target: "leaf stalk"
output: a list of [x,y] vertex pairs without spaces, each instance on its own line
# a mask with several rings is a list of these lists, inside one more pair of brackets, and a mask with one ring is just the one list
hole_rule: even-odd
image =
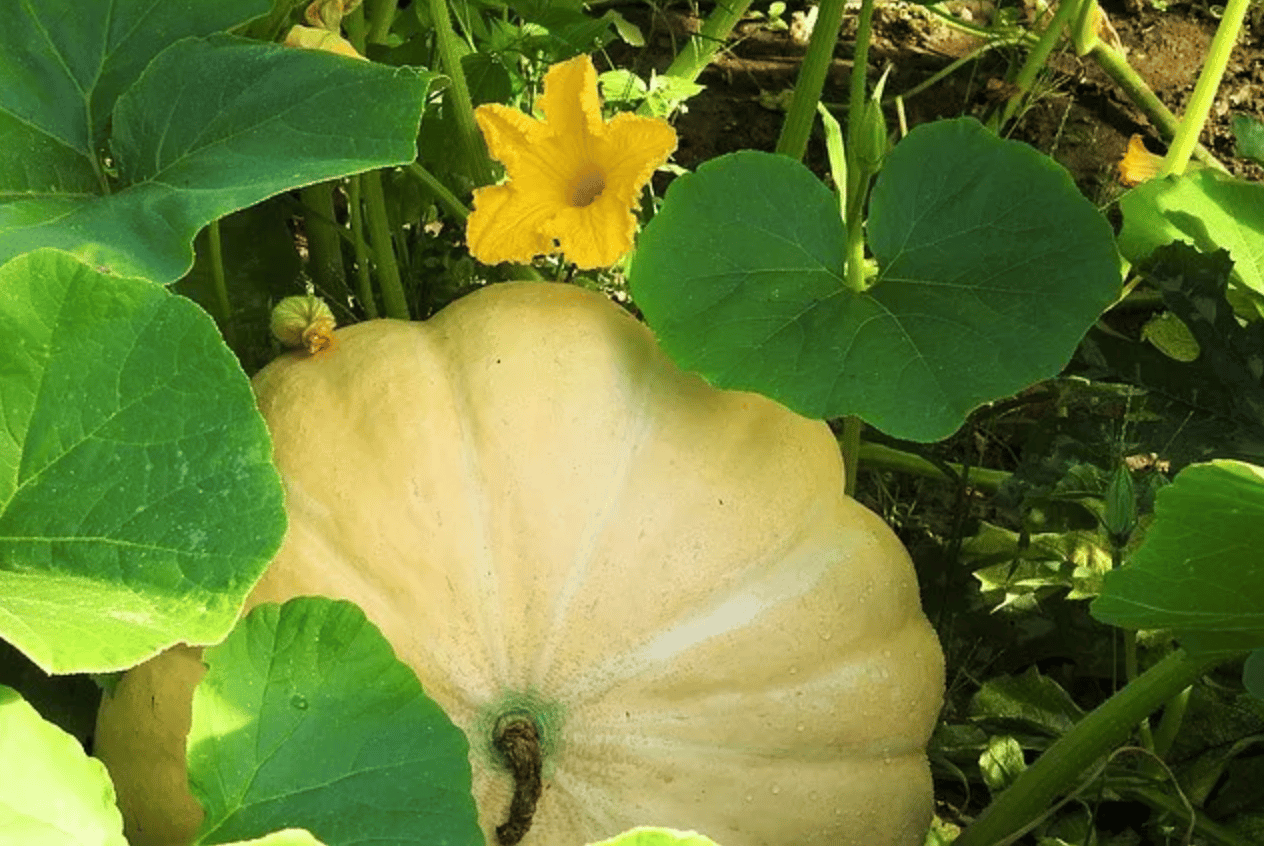
[[976,819],[956,841],[956,846],[990,846],[1002,842],[1047,811],[1059,795],[1068,792],[1076,781],[1097,761],[1107,756],[1114,747],[1125,741],[1140,722],[1177,693],[1192,684],[1208,670],[1231,657],[1226,655],[1193,656],[1178,648],[1146,671],[1085,717],[1057,741]]
[[1160,169],[1159,176],[1184,173],[1186,167],[1208,118],[1232,51],[1243,25],[1250,0],[1227,0],[1224,13],[1183,118]]

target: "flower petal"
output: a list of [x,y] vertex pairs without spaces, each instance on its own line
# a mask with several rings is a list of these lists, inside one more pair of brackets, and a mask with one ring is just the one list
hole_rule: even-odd
[[568,159],[578,164],[591,161],[593,140],[604,134],[604,123],[601,116],[601,103],[598,95],[596,70],[589,56],[582,54],[567,61],[553,65],[545,76],[543,93],[540,103],[549,131],[565,149]]
[[492,157],[508,167],[511,159],[517,159],[522,152],[530,148],[533,133],[538,135],[543,126],[539,121],[519,111],[500,104],[484,104],[475,109],[474,115]]
[[573,177],[573,165],[564,148],[545,125],[515,110],[496,104],[487,104],[476,109],[475,116],[492,156],[504,164],[508,180],[519,190],[533,198],[533,202],[548,202],[559,206],[566,203],[566,186]]
[[364,61],[368,61],[365,57],[358,53],[350,43],[335,32],[301,25],[293,25],[290,30],[284,42],[284,46],[325,51],[358,59]]
[[580,269],[589,270],[613,265],[632,247],[637,221],[627,206],[604,196],[587,207],[567,207],[545,224],[544,231],[558,242],[560,251]]
[[635,206],[640,192],[658,167],[665,163],[677,146],[677,137],[673,127],[661,120],[624,113],[616,116],[608,125],[600,146],[599,164],[606,179],[606,194],[615,196],[628,208]]
[[508,184],[476,189],[474,193],[474,209],[467,220],[466,235],[467,245],[472,256],[486,265],[507,261],[527,263],[537,256],[554,252],[553,239],[544,231],[548,221],[558,213],[557,205],[537,202]]

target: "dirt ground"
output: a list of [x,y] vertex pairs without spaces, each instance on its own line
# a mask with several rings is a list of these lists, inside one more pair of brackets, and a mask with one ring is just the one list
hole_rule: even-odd
[[[742,148],[774,149],[783,117],[777,102],[793,86],[807,40],[802,23],[811,4],[791,2],[781,18],[787,27],[770,26],[765,19],[741,22],[728,46],[699,80],[707,89],[690,101],[677,123],[681,141],[675,161],[689,169],[710,158]],[[1115,170],[1132,134],[1141,134],[1152,152],[1165,150],[1160,132],[1097,65],[1068,51],[1054,55],[1040,84],[1041,94],[1009,133],[1058,159],[1069,170],[1087,196],[1104,205],[1120,192]],[[1218,21],[1218,7],[1175,2],[1157,9],[1154,0],[1113,0],[1103,5],[1130,62],[1168,108],[1179,115],[1193,89]],[[947,24],[924,7],[902,1],[878,0],[869,72],[871,83],[890,65],[886,95],[907,92],[984,42]],[[1264,177],[1262,168],[1234,157],[1229,118],[1238,112],[1264,119],[1264,5],[1254,5],[1215,104],[1212,124],[1202,139],[1218,159],[1238,175],[1255,179]],[[1000,47],[966,63],[940,81],[904,100],[908,126],[945,116],[982,115],[1024,55]],[[682,40],[698,27],[700,18],[682,4],[620,10],[643,29],[649,49],[611,55],[642,75],[665,68]],[[830,106],[846,103],[856,19],[849,11],[822,99]],[[998,13],[993,0],[950,0],[944,5],[978,25],[987,25]],[[808,154],[808,165],[824,171],[824,145],[816,137]],[[1026,7],[1002,0],[1002,15],[1031,16],[1030,0]],[[767,12],[768,2],[757,0],[751,11]],[[888,125],[896,126],[895,109],[889,108]]]

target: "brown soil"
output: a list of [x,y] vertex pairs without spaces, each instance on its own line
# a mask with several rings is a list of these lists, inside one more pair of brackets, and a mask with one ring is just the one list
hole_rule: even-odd
[[[739,149],[774,149],[783,117],[778,104],[794,84],[806,43],[796,24],[810,4],[791,2],[783,18],[791,27],[779,30],[758,19],[741,22],[727,47],[699,80],[707,90],[689,101],[677,123],[681,140],[675,161],[689,169],[713,157]],[[1088,196],[1103,205],[1120,192],[1115,169],[1132,133],[1140,134],[1154,153],[1165,150],[1159,131],[1097,65],[1068,51],[1054,55],[1040,84],[1041,93],[1009,133],[1060,160]],[[1174,3],[1161,12],[1145,0],[1114,0],[1104,6],[1130,62],[1168,108],[1179,115],[1193,89],[1218,21],[1209,7]],[[868,76],[874,82],[889,63],[892,67],[885,94],[906,93],[957,59],[977,49],[984,42],[947,25],[919,4],[879,0]],[[1229,120],[1234,112],[1264,118],[1264,7],[1256,5],[1235,50],[1215,104],[1211,123],[1202,139],[1217,158],[1238,175],[1254,180],[1264,177],[1264,169],[1234,156]],[[1006,88],[1005,78],[1024,57],[1019,51],[997,48],[967,62],[946,78],[904,100],[908,126],[943,117],[982,114]],[[620,10],[643,29],[648,50],[609,50],[616,62],[642,74],[663,70],[684,39],[699,26],[699,18],[682,5]],[[855,28],[854,15],[848,13],[822,99],[831,107],[846,104]],[[986,26],[998,14],[992,0],[950,0],[953,12]],[[826,169],[823,143],[815,137],[807,157],[808,164],[822,173]],[[1005,11],[1023,21],[1031,14],[1021,7]],[[888,109],[889,126],[896,126],[895,108]],[[766,11],[767,4],[758,0],[751,9]]]

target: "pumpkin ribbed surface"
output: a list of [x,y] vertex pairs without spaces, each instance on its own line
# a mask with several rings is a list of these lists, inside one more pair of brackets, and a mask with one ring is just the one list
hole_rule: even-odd
[[252,596],[251,604],[319,593],[357,602],[470,741],[475,794],[488,844],[509,808],[514,783],[490,744],[498,716],[518,710],[534,715],[544,749],[543,794],[523,845],[581,846],[639,824],[698,830],[725,846],[920,845],[931,814],[931,783],[924,749],[942,697],[942,653],[920,607],[912,563],[885,523],[842,493],[842,462],[830,430],[758,395],[717,390],[672,365],[638,322],[597,294],[562,285],[507,282],[462,298],[426,323],[374,321],[339,330],[333,348],[316,356],[284,355],[256,376],[255,386],[285,484],[289,529],[282,549]]

